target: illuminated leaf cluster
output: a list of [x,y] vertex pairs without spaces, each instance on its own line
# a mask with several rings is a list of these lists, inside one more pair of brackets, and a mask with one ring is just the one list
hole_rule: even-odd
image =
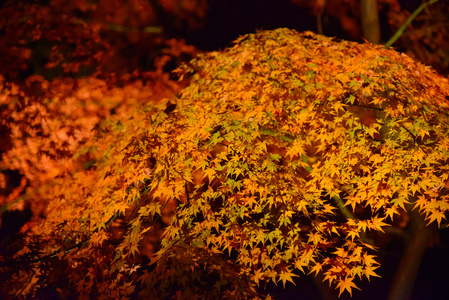
[[[113,297],[138,293],[142,297],[157,299],[168,297],[241,298],[258,297],[256,286],[264,287],[267,282],[287,284],[303,274],[320,273],[341,292],[352,292],[360,279],[370,279],[378,266],[367,234],[373,231],[382,231],[409,202],[438,225],[447,218],[449,207],[449,134],[449,86],[447,80],[407,56],[379,46],[341,41],[307,32],[301,34],[285,28],[242,36],[226,51],[202,54],[176,71],[181,76],[191,76],[191,84],[163,105],[150,105],[138,108],[126,117],[103,122],[104,127],[78,151],[79,156],[93,149],[96,160],[92,168],[56,178],[57,186],[49,196],[45,222],[28,233],[27,246],[20,254],[32,253],[35,273],[28,272],[29,280],[64,266],[68,269],[70,283],[80,295]],[[57,256],[48,263],[35,259],[46,255]],[[124,233],[115,238],[114,229],[123,229]],[[41,248],[38,254],[34,248],[38,242]],[[17,280],[28,278],[21,273]]]
[[[377,46],[335,41],[309,32],[299,35],[293,31],[280,29],[272,32],[262,32],[240,38],[234,47],[226,51],[206,54],[183,68],[181,72],[194,72],[193,82],[177,99],[178,109],[172,118],[186,117],[183,143],[168,146],[184,161],[185,147],[194,141],[189,166],[192,171],[203,172],[203,181],[189,195],[189,202],[181,207],[177,219],[167,231],[166,239],[172,241],[188,240],[193,246],[207,247],[211,252],[222,251],[230,257],[236,256],[241,276],[249,276],[256,284],[261,280],[292,281],[293,267],[298,271],[322,271],[329,282],[336,282],[341,291],[351,291],[354,279],[375,275],[376,263],[368,253],[365,235],[366,231],[381,231],[406,203],[413,202],[432,221],[442,222],[448,212],[448,81],[440,78],[429,69],[396,52]],[[353,215],[358,207],[369,213],[369,217]],[[172,249],[162,249],[159,256],[170,255]],[[220,178],[220,184],[214,184],[214,178]]]

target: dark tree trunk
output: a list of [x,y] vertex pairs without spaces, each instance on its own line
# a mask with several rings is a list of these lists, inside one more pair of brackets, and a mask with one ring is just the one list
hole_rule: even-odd
[[374,44],[379,44],[381,40],[380,27],[379,21],[377,4],[377,0],[361,0],[361,21],[364,38],[368,41]]
[[409,300],[411,297],[416,278],[420,267],[423,255],[427,246],[428,241],[431,235],[431,229],[427,225],[424,216],[419,213],[417,209],[412,210],[413,204],[408,204],[407,209],[409,216],[408,238],[406,241],[406,247],[393,280],[388,299],[391,300]]

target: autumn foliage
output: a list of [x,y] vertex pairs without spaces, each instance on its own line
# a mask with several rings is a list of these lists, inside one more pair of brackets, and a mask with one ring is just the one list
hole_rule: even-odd
[[[162,100],[156,85],[144,85],[141,79],[120,81],[121,86],[111,87],[108,81],[89,78],[49,82],[40,77],[30,77],[22,87],[3,79],[0,97],[2,125],[7,130],[11,147],[4,149],[0,170],[17,169],[24,175],[23,184],[0,199],[2,205],[16,205],[25,199],[34,209],[34,218],[22,229],[24,237],[10,257],[4,252],[0,258],[0,267],[6,278],[2,283],[13,296],[39,295],[46,288],[58,289],[63,297],[70,294],[101,299],[138,297],[146,299],[185,298],[233,299],[262,297],[263,287],[270,281],[284,285],[298,276],[321,273],[340,293],[353,291],[358,282],[376,276],[377,262],[371,236],[391,224],[408,203],[439,226],[447,219],[449,208],[449,86],[447,80],[405,55],[383,47],[337,40],[308,32],[300,33],[286,28],[241,36],[232,47],[223,51],[202,54],[177,70],[179,77],[191,79],[190,85],[176,95]],[[163,82],[175,91],[182,87],[164,76]],[[153,79],[157,73],[147,73]]]

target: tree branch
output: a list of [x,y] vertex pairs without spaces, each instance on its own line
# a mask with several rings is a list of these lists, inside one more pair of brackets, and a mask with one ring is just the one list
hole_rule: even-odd
[[423,10],[429,5],[430,5],[438,1],[439,0],[431,0],[427,2],[424,2],[414,11],[412,15],[410,15],[393,36],[385,45],[385,47],[389,47],[393,45],[399,38],[407,27],[419,14]]

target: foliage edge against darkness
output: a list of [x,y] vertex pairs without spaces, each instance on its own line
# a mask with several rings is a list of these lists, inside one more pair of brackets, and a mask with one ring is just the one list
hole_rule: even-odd
[[[96,137],[87,142],[78,155],[88,154],[94,159],[93,166],[56,179],[56,184],[46,189],[45,221],[29,229],[25,238],[26,246],[15,256],[17,263],[8,283],[17,295],[36,292],[39,286],[65,284],[80,296],[101,298],[135,296],[153,299],[169,297],[249,298],[262,297],[257,293],[270,281],[284,285],[305,274],[320,274],[341,293],[351,293],[360,281],[376,276],[378,265],[372,239],[374,231],[382,232],[409,202],[431,222],[441,225],[446,220],[449,208],[449,88],[448,81],[429,68],[404,55],[380,46],[338,40],[308,32],[302,33],[283,28],[271,31],[262,31],[240,37],[233,46],[223,51],[202,54],[177,70],[180,77],[191,76],[191,84],[165,105],[151,105],[136,108],[128,118],[104,122]],[[64,275],[64,282],[54,274]]]

